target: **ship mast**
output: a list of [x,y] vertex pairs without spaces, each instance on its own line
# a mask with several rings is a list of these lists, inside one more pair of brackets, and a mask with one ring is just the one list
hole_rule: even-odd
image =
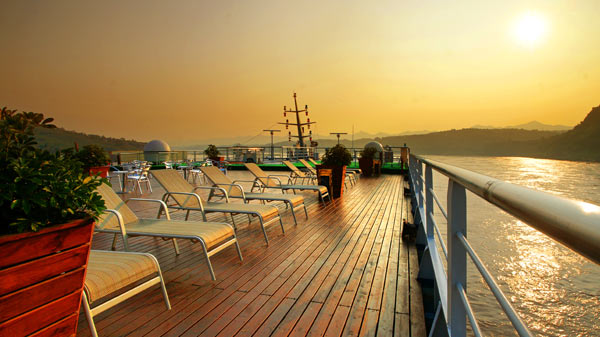
[[287,117],[287,113],[296,113],[296,123],[290,122],[287,118],[285,123],[281,122],[277,124],[282,124],[286,126],[286,129],[289,129],[289,125],[297,127],[297,135],[292,135],[290,130],[288,133],[289,141],[293,137],[298,138],[298,143],[300,147],[306,147],[304,140],[307,137],[312,143],[312,131],[309,131],[308,135],[304,135],[304,125],[310,130],[310,125],[317,122],[311,122],[308,116],[306,122],[301,122],[300,114],[304,112],[307,117],[308,115],[308,108],[307,104],[303,110],[299,110],[297,100],[296,93],[293,94],[295,110],[289,109],[284,105],[284,117]]

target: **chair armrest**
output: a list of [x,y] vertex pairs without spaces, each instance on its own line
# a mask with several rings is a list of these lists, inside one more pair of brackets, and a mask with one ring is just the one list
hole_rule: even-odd
[[[116,217],[120,228],[122,233],[122,235],[126,235],[126,230],[124,225],[124,221],[122,215],[117,210],[111,209],[106,209],[102,212],[114,214]],[[99,228],[99,231],[102,231],[103,227],[98,226],[96,225],[97,228]]]
[[291,176],[283,175],[268,175],[267,178],[274,178],[278,179],[280,186],[282,183],[281,184],[281,179],[279,179],[279,177],[283,177],[288,179],[288,183],[290,183],[292,179],[292,177]]
[[203,216],[204,221],[207,221],[203,206],[202,200],[198,194],[190,192],[167,192],[163,194],[162,201],[167,202],[168,198],[175,194],[180,195],[188,195],[192,196],[196,198],[200,206],[200,210]]
[[231,190],[233,187],[237,187],[241,193],[242,194],[242,198],[245,204],[246,200],[245,195],[243,187],[239,184],[234,183],[230,184],[220,183],[213,187],[227,186],[230,186],[228,191],[229,193],[225,195],[227,196],[230,194]]
[[219,190],[218,191],[222,192],[226,199],[226,202],[229,202],[229,198],[226,190],[223,188],[215,186],[210,187],[208,186],[198,186],[194,188],[193,191],[195,191],[198,189]]
[[234,179],[233,184],[235,184],[239,182],[242,182],[253,183],[257,180],[235,180]]
[[156,199],[136,198],[131,198],[125,201],[126,205],[129,201],[139,201],[150,202],[159,203],[160,206],[159,211],[159,215],[160,213],[160,208],[162,208],[165,212],[167,220],[171,220],[170,215],[168,209],[168,207],[164,201]]

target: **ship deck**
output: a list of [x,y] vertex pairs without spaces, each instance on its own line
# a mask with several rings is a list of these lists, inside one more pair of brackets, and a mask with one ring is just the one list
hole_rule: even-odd
[[[290,212],[282,205],[278,205],[283,215],[285,235],[278,224],[267,227],[270,244],[266,245],[257,220],[249,224],[246,216],[236,215],[237,231],[244,259],[241,263],[233,246],[211,257],[217,281],[210,279],[201,247],[186,240],[179,240],[181,255],[176,255],[169,240],[139,237],[129,239],[130,250],[153,253],[160,262],[172,306],[170,311],[166,311],[159,289],[153,288],[97,316],[95,322],[100,336],[184,335],[189,336],[345,336],[349,335],[392,336],[425,336],[425,328],[421,290],[417,280],[418,264],[415,246],[401,240],[402,220],[409,218],[409,199],[404,197],[405,180],[399,175],[383,175],[377,178],[361,178],[353,188],[349,186],[343,197],[325,205],[319,202],[315,193],[304,192],[309,216],[307,220],[303,212],[298,212],[298,225],[294,225]],[[156,206],[143,203],[129,203],[140,217],[156,217]],[[110,249],[112,235],[97,233],[93,240],[93,249]],[[77,335],[89,336],[86,319],[81,315]],[[164,191],[153,181],[154,192],[142,196],[160,198]],[[242,171],[230,171],[235,179],[249,179],[249,173]],[[208,214],[209,221],[224,221],[223,214]],[[183,218],[183,212],[171,212],[172,218]],[[201,220],[200,214],[192,214],[193,219]],[[130,193],[124,197],[140,197]],[[123,247],[119,239],[118,250]]]

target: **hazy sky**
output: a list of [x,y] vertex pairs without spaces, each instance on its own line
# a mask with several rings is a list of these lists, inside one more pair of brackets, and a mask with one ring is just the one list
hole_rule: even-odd
[[[254,135],[284,119],[281,108],[292,105],[292,92],[297,92],[301,106],[308,104],[319,133],[351,132],[353,123],[356,131],[397,133],[409,130],[438,130],[469,127],[475,124],[506,126],[537,120],[550,124],[576,125],[600,100],[600,0],[490,1],[473,0],[315,1],[148,1],[81,1],[1,0],[0,5],[0,106],[43,113],[55,118],[58,125],[72,130],[141,140],[162,139],[173,142],[231,135]],[[526,13],[536,18],[528,21],[520,22]]]

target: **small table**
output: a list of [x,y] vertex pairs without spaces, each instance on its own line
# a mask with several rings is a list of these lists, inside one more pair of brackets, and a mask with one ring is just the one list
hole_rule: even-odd
[[126,184],[128,175],[132,172],[130,171],[112,171],[112,173],[119,174],[122,176],[121,183],[121,191],[115,193],[121,194],[125,194],[129,192],[126,191]]
[[193,168],[193,166],[184,165],[180,165],[176,168],[179,170],[180,169],[182,170],[184,175],[184,178],[187,182],[188,178],[189,170],[190,172]]

